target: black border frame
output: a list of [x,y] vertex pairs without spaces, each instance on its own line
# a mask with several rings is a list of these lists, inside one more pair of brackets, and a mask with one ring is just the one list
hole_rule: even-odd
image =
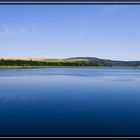
[[72,5],[70,4],[75,5],[105,5],[103,4],[108,5],[127,5],[125,4],[130,5],[138,5],[140,4],[140,0],[0,0],[0,5],[18,5],[16,4],[21,5],[25,4],[30,5],[41,5],[39,4],[44,5]]
[[[59,0],[61,1],[57,0],[0,0],[0,6],[3,5],[140,5],[140,0]],[[32,139],[140,139],[140,136],[136,136],[134,137],[130,136],[125,137],[127,136],[112,136],[114,137],[110,136],[85,136],[66,136],[28,136],[0,136],[0,139]]]

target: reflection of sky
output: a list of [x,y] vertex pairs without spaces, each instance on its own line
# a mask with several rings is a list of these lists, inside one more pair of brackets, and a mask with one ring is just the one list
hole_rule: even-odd
[[1,77],[18,76],[32,76],[64,76],[90,76],[88,77],[97,76],[126,76],[139,76],[140,70],[139,68],[81,68],[83,69],[79,68],[36,68],[34,69],[0,69],[0,75]]
[[[36,95],[34,96],[27,96],[25,93],[25,96],[23,92],[22,95],[18,95],[18,94],[15,95],[9,91],[8,93],[7,91],[8,95],[1,95],[0,96],[0,101],[1,103],[0,104],[6,105],[7,104],[11,104],[11,105],[15,103],[13,102],[18,102],[19,104],[24,103],[25,104],[30,102],[31,103],[36,103],[40,100],[38,95],[37,97]],[[13,94],[11,95],[8,94]],[[19,92],[18,90],[17,92]],[[3,93],[5,93],[4,91]]]
[[116,70],[117,69],[64,69],[66,68],[59,69],[56,68],[52,69],[25,69],[17,70],[15,69],[3,71],[0,70],[0,102],[6,104],[10,104],[15,102],[24,103],[38,103],[42,101],[42,100],[46,100],[47,103],[53,100],[62,99],[66,100],[74,98],[85,102],[89,95],[96,96],[101,95],[105,92],[105,96],[110,96],[114,91],[121,93],[122,90],[125,93],[134,93],[140,90],[139,88],[140,76],[139,69],[123,69],[125,70],[120,69]]
[[140,76],[139,69],[135,70],[129,69],[65,69],[57,69],[38,69],[6,70],[4,71],[0,70],[0,122],[1,126],[3,126],[0,130],[0,135],[3,134],[35,134],[33,135],[42,134],[84,134],[88,135],[91,134],[127,134],[134,134],[132,129],[137,130],[137,134],[139,134],[140,126],[140,103],[139,101],[140,97],[139,92],[140,94],[139,82],[140,84]]

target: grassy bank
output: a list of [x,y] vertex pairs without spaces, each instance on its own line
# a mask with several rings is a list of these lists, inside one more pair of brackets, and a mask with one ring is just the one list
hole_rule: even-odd
[[17,68],[21,69],[19,68],[26,68],[24,69],[29,68],[105,68],[105,65],[104,67],[102,66],[103,67],[91,66],[0,66],[0,69],[19,69]]
[[140,68],[140,66],[136,67],[128,66],[122,67],[124,66],[120,67],[116,67],[102,66],[0,66],[0,69],[25,69],[40,68]]

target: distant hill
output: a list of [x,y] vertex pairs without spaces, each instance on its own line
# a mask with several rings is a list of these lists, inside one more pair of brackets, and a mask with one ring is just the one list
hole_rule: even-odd
[[111,66],[133,66],[131,67],[136,66],[140,66],[140,61],[119,61],[115,60],[101,59],[94,57],[74,57],[70,58],[67,59],[71,59],[76,60],[80,59],[81,61],[84,60],[82,61],[87,60],[87,63],[90,65],[98,64],[96,65],[100,64],[98,65]]
[[101,59],[93,57],[73,57],[71,58],[60,59],[56,59],[38,58],[1,58],[0,61],[0,66],[80,66],[82,67],[87,66],[104,67],[140,67],[140,61],[121,61],[113,60]]

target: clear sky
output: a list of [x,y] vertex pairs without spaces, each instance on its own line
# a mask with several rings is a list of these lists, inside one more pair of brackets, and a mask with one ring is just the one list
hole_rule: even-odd
[[0,5],[0,57],[12,57],[16,58],[31,57],[39,58],[37,57],[54,58],[63,58],[81,56],[85,56],[96,57],[105,59],[122,60],[140,60],[140,5],[39,5],[14,5]]

